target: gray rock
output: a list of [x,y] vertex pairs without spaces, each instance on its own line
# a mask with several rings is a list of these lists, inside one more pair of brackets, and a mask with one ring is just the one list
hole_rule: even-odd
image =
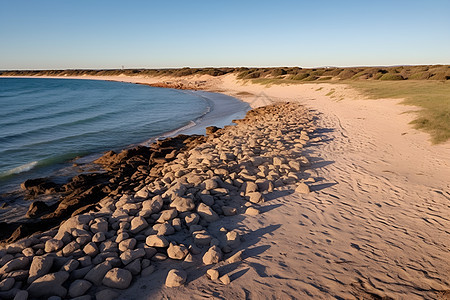
[[105,233],[103,232],[98,232],[92,237],[92,241],[96,243],[105,241],[106,239]]
[[181,260],[183,260],[189,252],[187,248],[183,245],[174,245],[171,243],[168,248],[167,251],[168,257],[172,259]]
[[159,248],[166,247],[170,244],[164,236],[152,235],[151,235],[146,238],[146,245],[150,247],[157,247]]
[[165,285],[168,287],[177,287],[183,285],[186,281],[187,277],[187,273],[183,270],[171,269],[173,270],[170,270],[166,278]]
[[299,183],[295,190],[298,193],[304,194],[308,194],[310,193],[310,189],[308,185],[304,183]]
[[27,268],[30,262],[30,258],[26,257],[19,257],[9,261],[1,268],[0,269],[0,274],[3,274],[11,272],[11,271],[20,270]]
[[74,259],[70,259],[69,261],[64,264],[61,268],[61,271],[66,271],[70,273],[75,270],[77,269],[80,264],[80,262]]
[[208,206],[203,203],[200,203],[197,209],[197,211],[201,218],[202,218],[208,222],[213,222],[219,219],[219,217],[215,211],[213,210]]
[[110,263],[108,262],[104,262],[99,264],[92,269],[85,275],[84,279],[88,280],[95,285],[99,286],[101,283],[105,275],[112,267]]
[[83,252],[87,255],[91,257],[92,257],[98,254],[99,252],[97,245],[93,242],[89,242],[83,249]]
[[217,263],[221,260],[223,255],[221,249],[217,246],[212,246],[204,255],[202,260],[205,265],[213,264]]
[[91,288],[92,284],[92,283],[86,280],[82,280],[78,279],[71,283],[69,288],[68,295],[73,298],[81,296],[85,294]]
[[142,248],[137,248],[139,249],[132,250],[128,250],[124,252],[120,255],[120,259],[121,259],[124,265],[126,265],[138,258],[141,258],[145,256],[146,254],[145,250]]
[[[140,259],[136,259],[130,263],[123,268],[131,272],[132,275],[138,275],[141,271],[141,261]],[[115,266],[118,267],[120,266]]]
[[137,243],[136,239],[132,238],[124,240],[119,243],[119,250],[123,252],[127,250],[131,250],[134,249]]
[[144,217],[139,216],[134,218],[133,218],[131,222],[131,227],[130,229],[132,233],[136,233],[135,234],[148,227],[148,224]]
[[29,273],[28,283],[31,283],[36,279],[48,273],[53,265],[54,259],[53,257],[49,256],[35,256],[32,261],[30,268]]
[[23,290],[19,290],[16,294],[14,298],[14,300],[27,300],[29,295],[29,293],[27,291]]
[[125,289],[129,287],[131,283],[132,277],[132,275],[130,271],[123,269],[118,268],[114,268],[110,270],[109,270],[105,276],[103,280],[103,285],[113,288],[121,289]]
[[218,279],[219,278],[219,274],[218,270],[214,269],[210,269],[208,270],[207,271],[207,275],[212,281],[213,279],[213,281]]
[[27,291],[28,291],[31,297],[48,297],[53,296],[66,297],[67,291],[62,285],[69,277],[69,273],[64,271],[58,271],[60,272],[52,273],[48,274],[34,280],[32,284],[28,287]]
[[260,203],[264,202],[264,200],[263,195],[259,192],[252,192],[248,194],[249,200],[250,202],[255,203]]
[[158,235],[164,236],[173,234],[175,233],[175,229],[169,224],[168,223],[164,223],[162,224],[155,224],[153,227],[154,232]]
[[177,197],[170,203],[170,207],[173,208],[174,208],[180,213],[190,211],[194,209],[195,209],[195,205],[194,201],[190,198],[184,197]]
[[15,283],[15,279],[13,278],[6,278],[1,281],[0,282],[0,291],[8,291],[13,287]]

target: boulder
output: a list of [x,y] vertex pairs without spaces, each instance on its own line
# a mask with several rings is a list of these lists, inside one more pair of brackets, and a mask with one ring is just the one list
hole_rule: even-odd
[[245,212],[245,214],[253,216],[259,215],[260,213],[261,212],[257,209],[253,207],[248,207]]
[[15,280],[16,279],[8,277],[10,278],[6,278],[0,281],[0,291],[8,291],[13,287],[15,283]]
[[213,279],[213,281],[218,279],[219,277],[219,271],[215,269],[211,269],[207,270],[207,275],[212,281]]
[[58,271],[60,272],[52,273],[48,274],[34,280],[28,288],[27,290],[30,296],[38,298],[41,297],[59,296],[59,297],[63,298],[67,295],[67,290],[62,285],[69,277],[69,273],[64,271]]
[[135,260],[136,259],[144,257],[146,254],[145,250],[142,248],[138,248],[134,250],[128,250],[124,252],[120,255],[120,259],[121,259],[124,265],[126,265]]
[[227,216],[231,216],[236,215],[237,211],[237,209],[233,207],[227,206],[222,206],[221,208],[223,212],[224,215]]
[[132,277],[132,275],[130,271],[123,269],[117,268],[113,268],[107,272],[102,282],[103,284],[104,285],[112,288],[121,289],[125,289],[129,287],[131,283]]
[[189,252],[187,248],[183,245],[174,245],[171,243],[168,248],[167,251],[168,257],[172,259],[181,260],[183,260]]
[[226,241],[227,245],[231,247],[231,248],[235,248],[239,247],[240,243],[241,243],[240,239],[240,235],[235,231],[231,231],[226,234]]
[[249,200],[250,202],[255,203],[259,203],[264,202],[264,200],[263,195],[259,192],[252,192],[248,194]]
[[29,271],[28,283],[31,283],[36,279],[45,275],[49,272],[53,265],[54,258],[50,256],[35,256],[32,261]]
[[221,281],[224,285],[226,285],[230,284],[231,281],[228,274],[226,274],[218,279]]
[[112,266],[110,262],[104,262],[99,264],[92,269],[85,275],[84,279],[88,280],[89,281],[95,285],[98,286],[101,284],[104,277],[107,272],[111,269],[112,269]]
[[109,289],[105,289],[100,291],[95,294],[95,299],[98,300],[111,300],[115,299],[121,295],[117,292],[113,290]]
[[22,270],[28,267],[30,263],[30,259],[27,257],[19,257],[9,261],[1,268],[0,269],[0,275],[11,272],[12,271],[18,270]]
[[177,287],[183,285],[186,281],[187,277],[187,273],[183,270],[173,269],[169,271],[167,276],[166,278],[165,285],[168,287]]
[[194,209],[195,209],[195,205],[194,201],[190,198],[184,197],[177,197],[171,202],[170,206],[171,208],[175,208],[179,213],[190,211]]
[[197,209],[197,212],[200,216],[202,218],[206,221],[209,222],[213,222],[219,219],[219,217],[215,211],[210,208],[210,207],[203,203],[200,203]]
[[130,231],[135,234],[148,227],[148,224],[144,217],[139,216],[134,218],[133,218],[131,222],[131,226]]
[[99,252],[98,248],[95,242],[90,242],[83,248],[83,252],[87,255],[92,257],[98,254]]
[[204,255],[202,260],[205,265],[215,264],[221,261],[223,255],[221,250],[218,246],[214,245],[216,246],[212,246]]
[[158,195],[149,200],[145,200],[147,201],[142,202],[142,209],[151,211],[150,215],[151,214],[152,214],[160,212],[162,208],[164,203],[162,197],[159,195]]
[[164,236],[152,235],[151,235],[146,238],[146,245],[150,247],[157,247],[159,248],[166,247],[170,244]]
[[310,193],[310,189],[308,185],[304,183],[299,183],[295,190],[297,193],[304,194],[308,194]]
[[63,241],[56,239],[50,239],[46,241],[44,250],[48,253],[53,252],[55,252],[61,249],[64,245]]
[[72,297],[73,298],[78,297],[83,295],[90,289],[92,285],[93,284],[86,280],[84,280],[79,279],[74,281],[70,284],[70,286],[68,292],[68,296]]

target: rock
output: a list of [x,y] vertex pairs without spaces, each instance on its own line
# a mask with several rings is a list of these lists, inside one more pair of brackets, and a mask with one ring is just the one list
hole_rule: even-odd
[[18,257],[8,262],[1,268],[0,269],[0,274],[3,274],[8,273],[12,271],[18,270],[22,270],[28,267],[30,260],[28,257]]
[[199,196],[202,202],[209,206],[210,206],[214,205],[215,201],[214,202],[214,197],[210,195],[204,194],[200,194]]
[[218,279],[219,277],[219,271],[215,269],[211,269],[207,270],[207,275],[212,281],[213,279],[213,281]]
[[16,294],[14,298],[14,300],[27,300],[29,295],[29,293],[27,291],[23,290],[19,290]]
[[165,285],[168,287],[177,287],[183,285],[186,281],[187,277],[187,273],[186,272],[182,270],[181,270],[174,269],[170,270],[166,278]]
[[174,218],[172,221],[172,225],[175,230],[178,231],[182,230],[182,222],[180,218]]
[[189,252],[187,248],[183,245],[173,245],[172,242],[169,246],[168,250],[167,248],[167,253],[169,258],[179,260],[183,260]]
[[190,227],[193,225],[199,224],[198,223],[200,219],[199,215],[195,213],[188,213],[184,218],[185,221],[187,226]]
[[253,216],[259,215],[260,213],[261,212],[257,209],[253,207],[248,207],[246,210],[245,214]]
[[30,268],[29,273],[28,283],[32,283],[34,280],[47,274],[50,270],[53,265],[54,258],[50,256],[35,256],[32,261]]
[[144,210],[148,210],[152,213],[149,214],[152,214],[160,212],[162,208],[164,203],[162,197],[159,195],[156,196],[151,199],[153,200],[147,200],[143,202],[142,203],[142,209]]
[[36,218],[41,216],[47,213],[51,212],[51,208],[42,201],[37,200],[30,204],[29,208],[25,216],[28,218]]
[[197,209],[197,211],[201,218],[208,222],[213,222],[219,219],[219,217],[215,211],[213,210],[208,206],[203,203],[200,203]]
[[13,287],[15,283],[15,279],[13,278],[6,278],[1,281],[0,282],[0,291],[8,291]]
[[95,294],[96,300],[111,300],[115,299],[121,295],[117,292],[113,290],[109,289],[105,289],[100,291]]
[[64,245],[64,244],[61,240],[51,239],[46,241],[44,250],[48,253],[53,252],[55,252],[61,249]]
[[67,295],[67,290],[62,285],[69,277],[69,273],[64,271],[58,271],[60,272],[52,273],[48,274],[34,280],[28,288],[27,290],[31,297],[43,297],[58,296],[63,298]]
[[104,232],[105,234],[108,230],[108,222],[105,220],[99,218],[98,220],[97,218],[95,223],[90,226],[91,230],[94,234],[100,232]]
[[205,265],[214,264],[219,262],[222,258],[222,253],[221,249],[217,246],[212,246],[204,255],[202,260]]
[[120,259],[121,259],[124,265],[126,265],[138,258],[141,258],[145,256],[146,254],[145,250],[142,248],[138,248],[134,250],[128,250],[124,252],[120,255]]
[[146,238],[146,245],[150,247],[160,247],[158,248],[166,247],[170,244],[164,236],[152,235],[151,235]]
[[127,250],[131,250],[134,249],[137,243],[136,239],[132,238],[124,240],[119,243],[119,250],[123,252]]
[[[86,256],[78,258],[78,261],[81,265],[81,267],[85,267],[91,265],[92,263],[92,258],[89,256]],[[101,253],[105,253],[107,252],[103,252]]]
[[[141,259],[135,259],[135,260],[125,266],[124,269],[125,269],[131,272],[132,275],[138,275],[141,271]],[[117,267],[121,266],[119,265],[120,266],[115,266]]]
[[168,223],[165,223],[161,224],[156,224],[153,226],[153,230],[155,231],[157,235],[163,236],[170,235],[175,233],[175,229],[169,224]]
[[159,223],[163,223],[167,221],[171,220],[177,216],[177,210],[175,209],[169,209],[171,210],[166,210],[162,211],[160,216],[156,222]]
[[101,284],[104,277],[109,270],[112,269],[111,263],[107,262],[104,262],[99,264],[92,269],[85,275],[84,279],[88,280],[95,285],[98,286]]
[[147,222],[143,217],[139,216],[134,218],[133,219],[131,222],[131,226],[130,231],[135,234],[148,227],[148,223]]
[[204,181],[203,184],[202,184],[205,190],[210,190],[214,189],[218,187],[218,184],[216,180],[212,179],[208,179]]
[[107,272],[102,282],[103,284],[104,285],[113,288],[121,289],[125,289],[129,287],[131,283],[132,277],[132,275],[130,271],[123,269],[117,268],[113,268]]
[[62,252],[64,256],[68,256],[70,255],[77,250],[80,249],[80,244],[79,244],[75,241],[73,241],[71,242],[65,246],[64,247],[62,250]]
[[297,193],[306,194],[310,193],[310,189],[308,185],[304,183],[299,183],[295,190]]
[[83,252],[87,255],[92,257],[98,254],[99,252],[98,248],[95,242],[90,242],[83,248]]
[[102,242],[106,240],[106,237],[104,232],[97,232],[92,238],[92,242],[99,243],[97,242]]
[[229,274],[225,274],[225,275],[219,278],[219,279],[222,283],[226,285],[230,284],[231,281],[228,275]]
[[221,208],[223,212],[224,215],[227,216],[231,216],[236,215],[237,211],[236,208],[228,206],[222,206]]
[[239,247],[241,242],[240,239],[240,235],[235,231],[231,231],[226,234],[227,245],[231,247],[231,248],[235,248]]
[[243,188],[245,188],[245,195],[250,195],[248,194],[254,192],[258,191],[258,187],[256,183],[250,181],[246,181],[242,187]]
[[259,192],[252,192],[248,194],[249,198],[249,201],[253,203],[259,203],[264,202],[264,200],[263,195]]
[[202,230],[194,233],[193,236],[195,245],[200,246],[205,246],[210,245],[211,242],[213,238],[212,237],[207,231],[203,230]]
[[74,259],[70,259],[69,261],[64,264],[61,268],[61,271],[66,271],[70,273],[75,270],[77,269],[80,264],[80,262]]
[[245,250],[241,250],[237,252],[226,260],[227,263],[233,263],[238,262],[242,260],[242,255],[244,251]]
[[73,298],[78,297],[83,295],[90,289],[92,285],[93,284],[86,280],[82,280],[78,279],[71,283],[68,291],[68,295]]
[[170,206],[171,208],[175,208],[179,213],[184,212],[190,211],[194,209],[195,209],[195,205],[194,201],[190,198],[184,197],[177,197],[171,202]]

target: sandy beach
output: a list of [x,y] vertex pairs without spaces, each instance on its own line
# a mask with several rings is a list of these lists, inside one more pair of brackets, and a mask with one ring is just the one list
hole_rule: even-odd
[[[450,205],[450,143],[431,145],[428,134],[414,129],[408,123],[414,118],[414,107],[399,105],[399,100],[387,99],[370,100],[344,84],[318,83],[289,84],[265,86],[239,80],[233,74],[224,76],[150,77],[99,77],[85,76],[76,78],[120,81],[220,93],[240,99],[255,109],[236,125],[210,131],[205,140],[201,139],[156,166],[145,186],[135,185],[133,191],[104,198],[95,213],[86,213],[72,218],[59,228],[8,246],[0,251],[0,298],[12,298],[21,290],[27,289],[30,297],[48,297],[41,290],[50,286],[52,294],[71,298],[86,295],[102,300],[117,296],[121,299],[175,299],[188,296],[193,299],[443,299],[450,297]],[[181,271],[167,281],[168,271],[175,268]],[[122,284],[124,289],[113,289]]]

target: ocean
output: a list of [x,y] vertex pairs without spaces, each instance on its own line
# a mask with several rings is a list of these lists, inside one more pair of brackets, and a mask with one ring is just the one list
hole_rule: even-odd
[[228,96],[204,92],[185,91],[153,87],[136,84],[95,80],[57,79],[37,78],[0,78],[0,195],[19,188],[20,183],[29,178],[53,176],[62,180],[69,175],[61,171],[76,163],[88,161],[105,151],[112,150],[119,151],[127,147],[139,144],[148,144],[158,137],[172,135],[179,132],[186,133],[204,133],[204,127],[212,125],[227,125],[235,118],[242,118],[248,109],[248,105]]

